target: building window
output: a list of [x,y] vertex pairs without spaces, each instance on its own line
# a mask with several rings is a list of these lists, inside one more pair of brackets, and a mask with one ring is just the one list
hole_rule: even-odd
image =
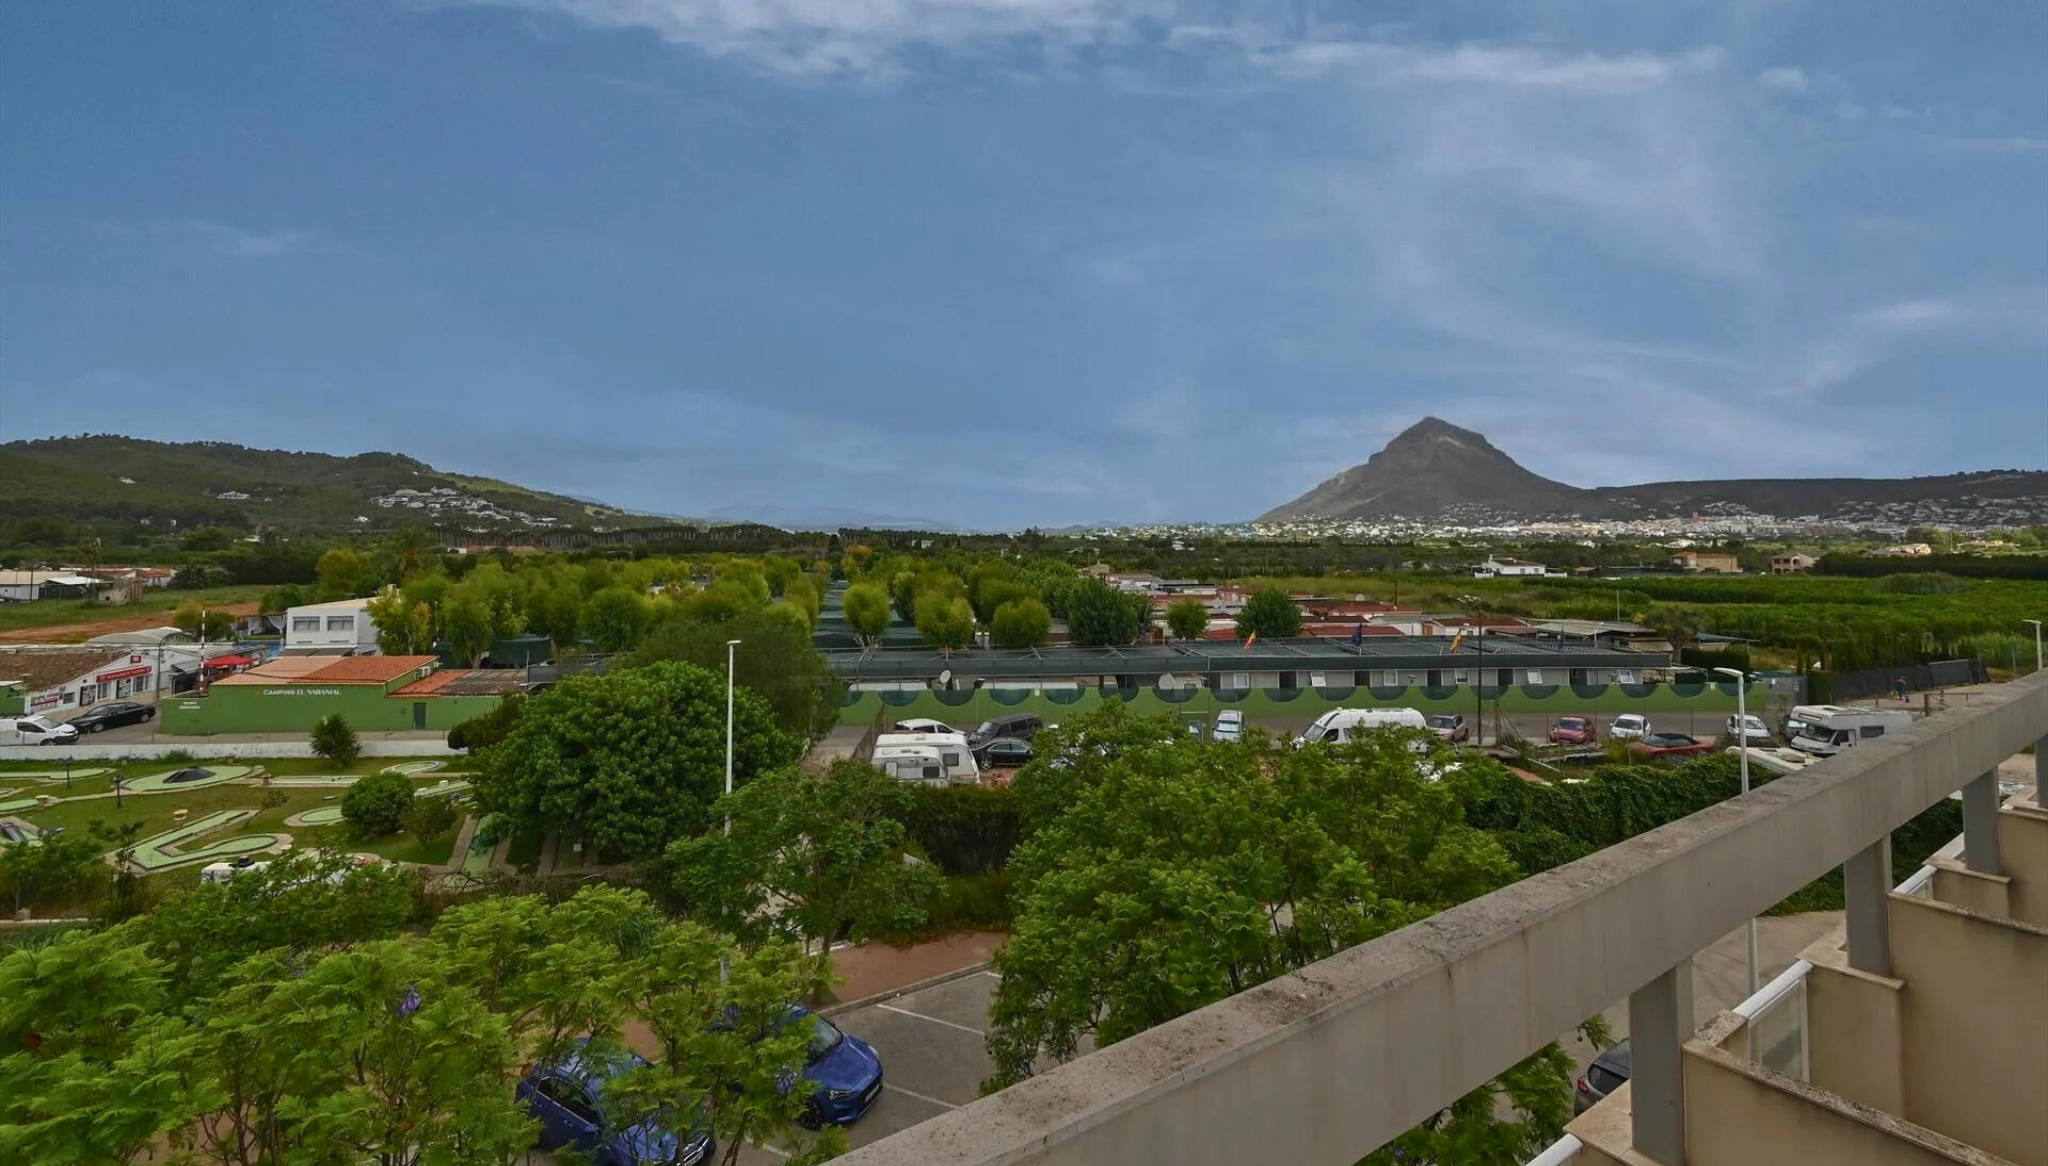
[[353,632],[355,628],[355,618],[352,614],[348,616],[327,616],[325,630],[329,632]]
[[306,617],[293,616],[291,620],[291,632],[296,633],[316,633],[320,631],[321,623],[320,618],[316,616]]
[[1635,672],[1631,669],[1617,669],[1615,673],[1615,682],[1623,684],[1631,684],[1635,683]]
[[1527,673],[1527,683],[1534,685],[1544,683],[1542,670],[1531,669]]

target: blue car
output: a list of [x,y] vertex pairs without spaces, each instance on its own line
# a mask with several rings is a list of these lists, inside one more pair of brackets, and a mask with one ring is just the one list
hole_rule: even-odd
[[699,1166],[712,1160],[716,1146],[707,1132],[674,1130],[670,1124],[650,1119],[621,1129],[604,1115],[603,1086],[613,1078],[648,1063],[635,1053],[623,1052],[608,1061],[588,1061],[580,1050],[552,1064],[538,1066],[517,1085],[517,1096],[540,1123],[540,1146],[551,1150],[570,1145],[588,1155],[597,1166],[618,1166],[678,1162],[685,1166]]
[[832,1021],[800,1007],[792,1007],[790,1015],[793,1022],[810,1016],[814,1023],[803,1077],[817,1084],[811,1100],[811,1122],[848,1125],[866,1114],[883,1091],[883,1069],[878,1053],[866,1042],[838,1028]]

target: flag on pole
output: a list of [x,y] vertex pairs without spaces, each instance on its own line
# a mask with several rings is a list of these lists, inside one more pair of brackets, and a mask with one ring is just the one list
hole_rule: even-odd
[[1244,644],[1244,649],[1250,649],[1256,641],[1258,633],[1254,632],[1248,636]]
[[1351,637],[1351,644],[1355,647],[1362,645],[1363,637],[1363,624],[1361,620],[1355,627]]
[[1462,629],[1455,634],[1450,646],[1449,652],[1455,653],[1460,645],[1464,634]]

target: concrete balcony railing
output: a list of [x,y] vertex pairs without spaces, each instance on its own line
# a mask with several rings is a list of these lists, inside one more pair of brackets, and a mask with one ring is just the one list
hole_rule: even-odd
[[[1893,911],[1901,909],[1890,885],[1889,833],[1951,793],[1964,791],[1964,868],[2001,878],[1997,765],[2048,736],[2048,673],[2007,685],[1991,699],[1929,717],[1906,732],[1858,748],[1599,853],[1529,879],[1142,1033],[843,1157],[852,1166],[1169,1163],[1203,1166],[1274,1160],[1307,1166],[1347,1166],[1619,999],[1628,998],[1633,1069],[1625,1133],[1612,1160],[1677,1164],[1688,1161],[1687,1088],[1713,1088],[1725,1061],[1823,1092],[1751,1059],[1748,1016],[1704,1044],[1692,1031],[1691,957],[1834,866],[1843,866],[1848,910],[1842,964],[1868,977],[1893,974]],[[1982,1150],[1934,1133],[1941,1144],[1924,1161],[1998,1162]],[[2005,890],[2010,909],[2033,911],[2039,889]],[[2030,1078],[2039,1113],[2046,1070]],[[1760,1154],[1750,1162],[1800,1160]]]

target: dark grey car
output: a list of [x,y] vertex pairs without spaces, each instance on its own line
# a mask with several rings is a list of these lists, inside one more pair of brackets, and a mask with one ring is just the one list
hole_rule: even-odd
[[1013,714],[998,716],[984,721],[969,734],[969,747],[977,752],[987,744],[999,738],[1013,738],[1028,741],[1043,727],[1042,718],[1035,714]]
[[1600,1054],[1584,1074],[1576,1079],[1574,1093],[1575,1113],[1582,1114],[1630,1078],[1631,1055],[1629,1043],[1625,1040]]

